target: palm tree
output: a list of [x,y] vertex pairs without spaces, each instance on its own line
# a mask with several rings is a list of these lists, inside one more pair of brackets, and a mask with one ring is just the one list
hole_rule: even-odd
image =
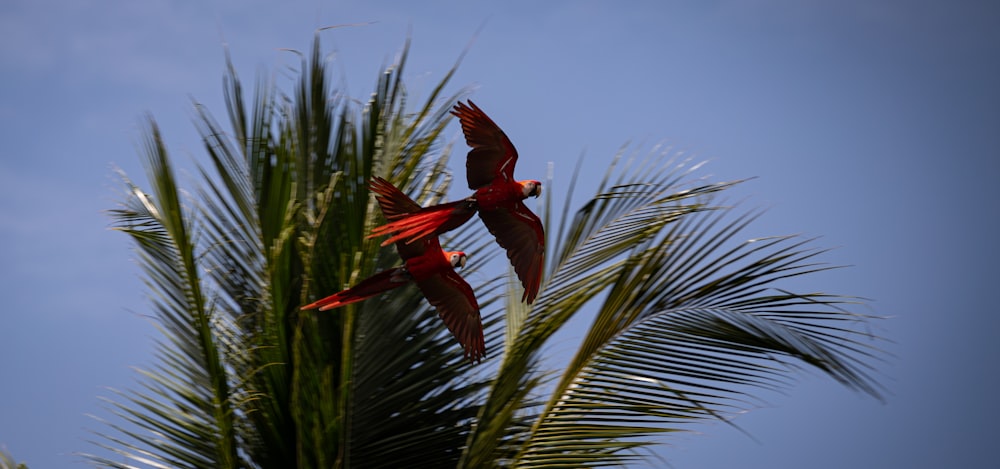
[[[224,83],[229,129],[196,104],[196,122],[208,156],[197,187],[187,193],[178,187],[173,163],[154,120],[149,117],[142,151],[151,189],[147,192],[122,175],[127,193],[121,206],[111,212],[117,228],[132,237],[147,279],[154,315],[163,334],[157,349],[157,366],[142,372],[139,388],[107,399],[124,424],[109,424],[97,443],[111,455],[88,455],[93,463],[115,467],[429,467],[543,466],[582,467],[624,464],[647,455],[665,432],[682,430],[705,420],[728,420],[760,390],[782,387],[797,365],[813,366],[849,387],[880,397],[872,366],[881,354],[864,328],[868,318],[848,311],[856,298],[782,290],[782,280],[827,269],[809,240],[786,236],[738,242],[742,230],[759,215],[722,204],[718,195],[740,181],[713,183],[694,178],[698,166],[655,152],[644,158],[615,156],[602,183],[571,219],[554,220],[550,197],[541,211],[550,243],[545,287],[533,306],[524,306],[509,273],[473,275],[499,250],[475,223],[442,240],[444,247],[462,247],[475,263],[463,276],[488,279],[475,287],[483,313],[489,359],[471,366],[444,326],[413,286],[330,312],[300,311],[298,307],[400,262],[395,252],[365,235],[384,221],[365,184],[373,175],[383,176],[425,205],[442,200],[452,178],[446,168],[451,148],[440,139],[452,105],[463,93],[442,97],[454,67],[422,103],[411,108],[401,79],[409,45],[380,75],[373,93],[363,108],[331,90],[318,36],[290,94],[281,93],[273,83],[261,81],[249,101],[230,62]],[[540,356],[550,337],[582,312],[596,313],[574,357],[557,370],[546,369]]]

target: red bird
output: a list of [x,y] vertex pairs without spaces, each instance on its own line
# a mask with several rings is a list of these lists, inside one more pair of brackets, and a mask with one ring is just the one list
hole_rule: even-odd
[[[442,249],[436,236],[425,236],[413,243],[396,242],[397,251],[406,264],[376,274],[347,289],[302,307],[303,310],[318,308],[323,311],[364,300],[378,294],[401,286],[411,281],[415,282],[431,305],[436,308],[440,317],[465,350],[465,357],[474,363],[485,357],[485,344],[479,307],[472,288],[464,279],[455,272],[455,267],[465,267],[466,253],[458,251],[450,252]],[[369,184],[386,218],[393,219],[420,210],[420,206],[397,188],[384,179],[375,176]]]
[[471,196],[461,200],[387,217],[390,223],[374,229],[370,237],[393,234],[383,245],[403,240],[409,243],[431,236],[435,236],[461,226],[476,212],[500,245],[505,251],[524,288],[522,300],[530,305],[537,296],[542,278],[545,244],[542,224],[539,218],[526,207],[522,201],[530,196],[539,197],[542,189],[541,182],[534,180],[515,181],[513,174],[518,155],[507,135],[481,110],[469,100],[468,105],[459,102],[451,112],[459,118],[467,144],[470,148],[466,163],[468,187],[476,192]]

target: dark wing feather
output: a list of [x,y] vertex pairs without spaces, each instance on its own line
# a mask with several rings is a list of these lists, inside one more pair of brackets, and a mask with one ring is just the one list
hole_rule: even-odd
[[467,105],[461,102],[457,103],[452,112],[460,121],[467,145],[472,148],[467,155],[467,181],[470,189],[475,190],[490,184],[498,177],[502,177],[509,181],[513,179],[514,167],[518,157],[516,150],[502,130],[480,109],[469,100]]
[[481,318],[478,304],[471,286],[453,270],[447,269],[437,274],[418,282],[418,286],[431,305],[435,307],[439,316],[464,349],[466,358],[475,363],[485,357],[485,345]]
[[518,201],[508,208],[487,211],[479,210],[479,216],[492,234],[496,237],[497,243],[506,250],[511,263],[525,290],[522,300],[529,304],[533,302],[539,291],[544,263],[544,255],[545,245],[543,229],[540,219],[525,206],[522,202]]
[[381,209],[385,217],[390,220],[394,220],[402,217],[406,215],[420,210],[421,206],[387,180],[377,176],[373,176],[369,184],[370,189],[375,192]]

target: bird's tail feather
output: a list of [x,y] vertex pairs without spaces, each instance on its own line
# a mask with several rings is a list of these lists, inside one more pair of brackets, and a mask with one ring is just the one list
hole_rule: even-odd
[[381,293],[398,287],[406,283],[392,278],[398,275],[399,268],[395,268],[380,272],[364,280],[352,287],[334,294],[302,307],[300,309],[305,310],[317,308],[321,311],[329,310],[364,300]]

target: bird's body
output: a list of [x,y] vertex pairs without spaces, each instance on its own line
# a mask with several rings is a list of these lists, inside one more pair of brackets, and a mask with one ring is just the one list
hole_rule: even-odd
[[500,181],[477,189],[475,193],[472,197],[477,203],[480,210],[489,211],[510,208],[512,204],[520,201],[526,198],[525,191],[528,182],[516,181]]

